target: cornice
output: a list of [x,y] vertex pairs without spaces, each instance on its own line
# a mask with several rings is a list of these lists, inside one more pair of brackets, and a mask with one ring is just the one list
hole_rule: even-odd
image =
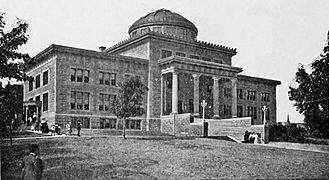
[[238,81],[245,81],[258,82],[268,84],[276,85],[280,85],[281,83],[280,81],[276,80],[267,79],[263,78],[255,77],[243,75],[238,75]]
[[237,54],[236,48],[232,48],[221,45],[211,43],[198,40],[188,40],[183,38],[183,37],[162,33],[151,31],[147,32],[145,32],[145,33],[135,37],[129,38],[114,45],[110,47],[105,51],[110,52],[114,52],[123,48],[129,45],[133,42],[141,41],[142,40],[146,38],[152,38],[165,40],[170,41],[172,41],[176,43],[183,43],[187,44],[191,46],[197,46],[201,48],[207,48],[213,50],[218,51],[229,54],[233,56]]
[[160,66],[163,65],[178,62],[176,63],[191,65],[197,65],[197,66],[209,68],[214,69],[219,69],[224,71],[228,71],[236,73],[239,73],[243,71],[243,69],[239,67],[236,67],[222,64],[206,61],[193,59],[185,57],[181,57],[175,55],[170,57],[158,60],[158,63]]
[[88,56],[96,58],[111,59],[119,59],[124,61],[128,61],[133,63],[142,64],[148,64],[148,60],[139,58],[123,56],[121,55],[110,54],[106,52],[102,52],[98,51],[84,49],[66,46],[60,45],[52,44],[32,58],[31,59],[29,63],[29,67],[25,70],[27,71],[32,68],[36,65],[40,63],[44,58],[45,57],[51,54],[58,53],[64,53],[83,56]]

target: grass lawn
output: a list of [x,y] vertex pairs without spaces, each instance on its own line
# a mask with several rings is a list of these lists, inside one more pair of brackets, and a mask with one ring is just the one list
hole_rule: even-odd
[[127,141],[120,137],[110,136],[108,137],[78,137],[56,138],[25,140],[15,140],[12,147],[7,146],[8,142],[1,144],[1,157],[2,179],[17,179],[20,173],[19,164],[21,159],[26,151],[27,144],[35,143],[39,144],[41,151],[40,155],[45,164],[44,179],[221,179],[231,179],[235,178],[239,179],[300,178],[304,179],[315,178],[329,178],[329,153],[324,153],[294,150],[285,149],[249,144],[240,144],[222,140],[198,138],[180,139],[175,139],[171,137],[128,137]]

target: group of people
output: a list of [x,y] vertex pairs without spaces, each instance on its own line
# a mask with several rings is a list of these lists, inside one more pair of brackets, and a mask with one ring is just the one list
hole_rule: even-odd
[[[51,126],[51,127],[50,131],[52,136],[55,136],[57,133],[57,135],[61,135],[61,126],[64,124],[58,123],[56,124]],[[65,125],[66,131],[66,135],[72,135],[72,133],[73,131],[71,122],[70,122]],[[77,123],[77,135],[80,136],[80,134],[82,126],[79,120]]]
[[245,131],[244,140],[245,143],[263,144],[264,142],[262,138],[261,139],[261,134],[259,133]]
[[27,123],[26,125],[31,127],[31,130],[34,131],[38,131],[40,126],[40,123],[38,119],[37,120],[37,116],[36,113],[33,113],[33,115],[29,117],[28,118],[26,123]]

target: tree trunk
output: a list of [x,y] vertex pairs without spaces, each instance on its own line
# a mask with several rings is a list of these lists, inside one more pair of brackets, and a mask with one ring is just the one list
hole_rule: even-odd
[[126,126],[126,122],[124,117],[123,120],[123,138],[126,139],[127,139],[126,136],[125,132]]
[[11,120],[10,125],[10,146],[12,146],[12,124],[13,124]]

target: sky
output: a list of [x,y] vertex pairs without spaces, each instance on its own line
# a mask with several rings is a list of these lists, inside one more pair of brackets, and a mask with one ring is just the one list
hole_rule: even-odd
[[29,53],[31,58],[52,44],[64,45],[93,50],[98,50],[99,46],[111,46],[128,38],[128,29],[139,18],[153,11],[163,8],[176,12],[194,23],[198,29],[198,40],[209,42],[216,44],[237,48],[237,55],[233,57],[233,66],[244,68],[242,74],[252,76],[267,78],[281,81],[281,85],[277,86],[277,121],[286,121],[289,113],[290,122],[302,122],[303,116],[298,113],[288,97],[289,86],[296,86],[294,79],[297,68],[302,64],[307,66],[319,56],[326,42],[329,25],[329,0],[308,1],[304,0],[194,0],[98,0],[91,1],[83,0],[0,0],[0,12],[6,13],[6,24],[8,29],[14,26],[16,18],[25,19],[29,24],[28,32],[29,36],[29,42],[20,48],[21,52]]

